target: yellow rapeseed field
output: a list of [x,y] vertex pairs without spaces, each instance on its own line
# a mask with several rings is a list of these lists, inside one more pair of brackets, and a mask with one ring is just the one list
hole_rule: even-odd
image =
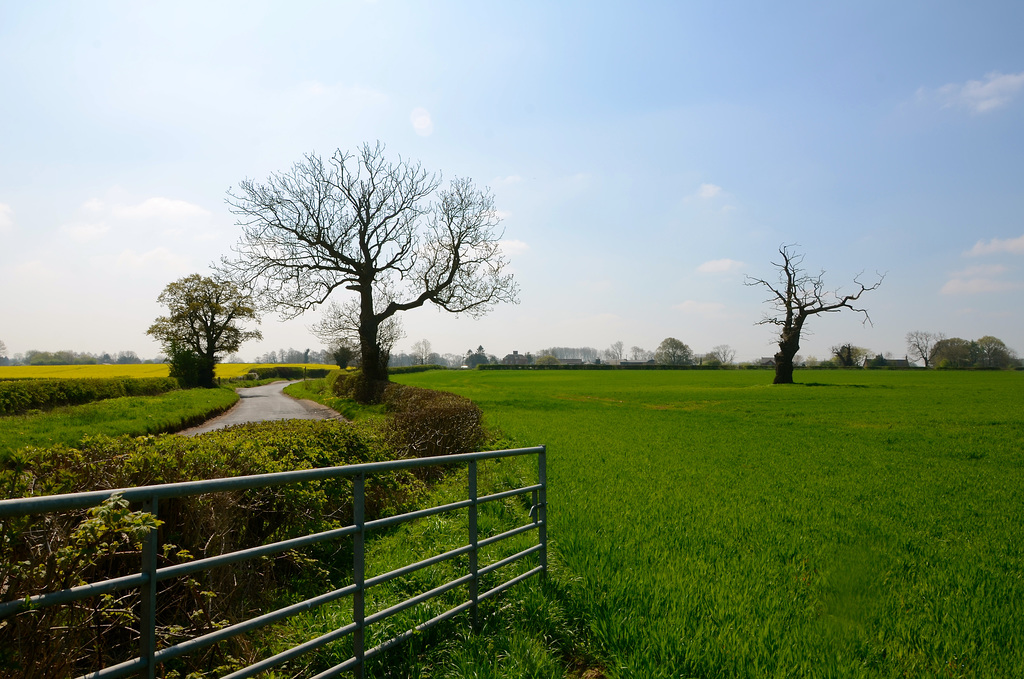
[[[0,379],[7,378],[103,378],[126,377],[136,378],[155,377],[167,377],[169,368],[168,364],[129,364],[127,365],[74,365],[52,366],[0,366]],[[283,367],[276,364],[219,364],[216,368],[217,376],[225,379],[242,376],[258,367]],[[314,364],[306,364],[305,367],[311,369],[333,369],[337,366]],[[302,368],[303,364],[283,364]]]

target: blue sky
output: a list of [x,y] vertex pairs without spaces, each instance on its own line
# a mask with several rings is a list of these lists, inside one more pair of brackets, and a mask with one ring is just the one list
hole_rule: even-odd
[[[607,346],[616,340],[653,350],[664,337],[677,337],[699,353],[729,343],[741,360],[773,354],[772,330],[755,324],[765,310],[762,292],[743,285],[744,275],[772,277],[771,261],[781,243],[798,243],[812,272],[824,268],[826,283],[849,291],[854,275],[887,273],[883,286],[863,299],[875,324],[865,326],[855,313],[813,319],[800,354],[827,357],[829,346],[846,342],[903,356],[907,331],[924,330],[972,339],[993,334],[1024,353],[1024,40],[1024,3],[842,3],[358,2],[208,3],[176,2],[0,3],[0,337],[12,355],[29,349],[159,353],[144,332],[161,310],[155,300],[166,284],[192,272],[205,272],[239,237],[224,192],[242,180],[288,169],[308,151],[326,155],[380,139],[394,155],[491,187],[504,220],[505,248],[521,286],[521,302],[476,321],[424,309],[406,314],[400,351],[425,338],[442,354],[482,346],[496,355],[553,346]],[[320,346],[307,330],[318,318],[312,313],[291,322],[263,319],[264,342],[245,345],[243,358],[280,348]]]

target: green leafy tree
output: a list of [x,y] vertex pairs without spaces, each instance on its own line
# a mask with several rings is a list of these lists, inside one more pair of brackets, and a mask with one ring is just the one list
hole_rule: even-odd
[[464,363],[468,368],[474,368],[479,365],[486,364],[489,362],[488,356],[481,344],[474,353],[474,351],[467,351],[466,357]]
[[980,367],[1005,369],[1015,364],[1016,357],[1013,351],[1009,349],[1003,341],[993,336],[985,336],[975,341],[977,352],[976,365]]
[[694,362],[694,356],[690,347],[676,338],[669,337],[663,340],[655,352],[654,359],[656,363],[667,365],[692,365]]
[[243,342],[253,339],[262,339],[262,334],[257,330],[245,331],[238,324],[248,320],[258,320],[252,299],[244,294],[232,283],[194,274],[170,283],[158,297],[158,302],[168,307],[169,315],[158,317],[146,333],[159,340],[171,364],[171,374],[189,386],[214,387],[214,367],[224,355],[237,351]]
[[935,343],[932,353],[932,361],[934,365],[943,368],[967,368],[974,364],[977,348],[973,342],[957,337],[941,339]]
[[332,346],[329,350],[330,355],[337,365],[342,369],[346,369],[355,355],[355,353],[352,347],[343,343],[339,343]]

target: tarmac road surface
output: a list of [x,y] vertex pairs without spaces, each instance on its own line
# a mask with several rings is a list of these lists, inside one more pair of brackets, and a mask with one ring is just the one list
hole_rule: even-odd
[[191,436],[238,424],[273,420],[296,419],[342,419],[341,415],[332,409],[312,401],[295,399],[282,393],[283,388],[292,382],[282,381],[255,387],[236,389],[241,399],[230,410],[196,427],[181,431],[182,435]]

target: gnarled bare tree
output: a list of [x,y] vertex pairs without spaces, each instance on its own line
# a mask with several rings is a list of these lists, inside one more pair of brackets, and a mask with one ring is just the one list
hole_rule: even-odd
[[865,323],[871,323],[867,310],[853,305],[866,292],[877,289],[884,279],[884,274],[879,274],[879,280],[869,286],[861,282],[859,275],[853,279],[859,289],[852,294],[842,295],[839,290],[827,290],[823,281],[824,271],[816,275],[809,274],[801,267],[805,255],[794,251],[794,245],[783,245],[778,249],[782,261],[771,262],[778,270],[778,280],[774,282],[763,279],[747,276],[745,284],[749,286],[765,286],[772,294],[766,301],[773,308],[773,313],[766,313],[758,325],[770,324],[781,327],[778,343],[779,350],[775,355],[775,372],[774,384],[793,384],[794,358],[799,350],[801,334],[808,318],[817,314],[838,312],[844,309],[849,309],[863,314]]
[[390,162],[385,156],[383,144],[364,144],[355,154],[338,151],[326,162],[310,153],[287,173],[272,174],[264,184],[245,179],[227,198],[243,232],[232,258],[222,258],[220,271],[254,292],[264,307],[291,319],[328,300],[337,289],[353,292],[358,309],[358,337],[364,375],[370,381],[387,380],[386,351],[381,351],[380,328],[396,314],[430,303],[455,314],[483,315],[498,302],[517,302],[517,287],[498,244],[502,234],[491,194],[466,179],[456,179],[441,190],[441,177],[407,161]]

